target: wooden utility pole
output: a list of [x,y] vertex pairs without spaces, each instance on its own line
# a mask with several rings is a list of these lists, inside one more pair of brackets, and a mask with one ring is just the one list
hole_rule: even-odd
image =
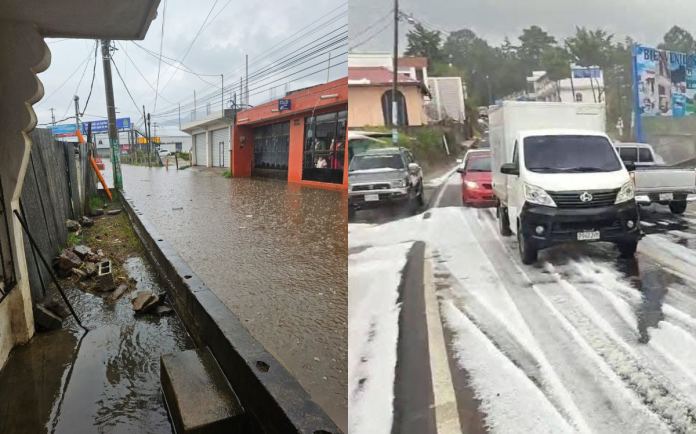
[[394,0],[394,17],[393,56],[393,67],[392,100],[392,141],[394,145],[398,145],[398,114],[397,93],[398,71],[398,28],[399,6],[398,0]]
[[104,78],[106,96],[108,123],[108,132],[111,151],[114,186],[117,190],[122,190],[123,186],[120,164],[120,152],[118,138],[118,134],[116,126],[116,118],[112,79],[111,69],[110,40],[102,39],[101,42]]

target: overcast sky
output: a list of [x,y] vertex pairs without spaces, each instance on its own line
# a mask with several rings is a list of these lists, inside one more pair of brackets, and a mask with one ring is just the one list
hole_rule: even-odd
[[[506,35],[515,43],[522,30],[534,24],[541,26],[560,41],[575,32],[575,25],[604,29],[623,39],[627,34],[643,44],[657,44],[665,33],[675,24],[687,29],[696,36],[696,1],[692,0],[466,0],[400,0],[400,9],[421,21],[429,28],[450,31],[469,28],[492,44],[499,44]],[[389,23],[388,13],[393,7],[393,2],[388,0],[350,0],[349,13],[351,47],[364,41],[383,28],[374,38],[353,50],[358,51],[384,51],[391,50],[393,28]],[[408,29],[407,23],[402,23],[401,48],[405,48],[405,34]],[[385,18],[370,28],[381,16]]]
[[[347,24],[347,0],[314,0],[310,7],[303,0],[253,0],[245,2],[228,0],[166,0],[165,24],[162,54],[180,60],[213,6],[213,12],[183,63],[196,73],[217,75],[202,78],[211,84],[207,84],[195,76],[175,69],[162,62],[159,84],[160,96],[154,109],[155,93],[140,75],[126,55],[130,56],[151,85],[156,88],[158,60],[130,42],[119,41],[114,59],[138,106],[145,104],[147,110],[156,113],[171,109],[181,102],[183,107],[192,101],[195,88],[199,102],[199,112],[206,110],[200,96],[220,91],[220,74],[224,73],[225,85],[237,83],[243,70],[245,52],[249,55],[250,74],[283,55],[289,54],[332,30],[337,30],[326,38],[340,35]],[[45,88],[44,98],[34,106],[40,123],[52,122],[50,108],[54,108],[57,121],[74,114],[73,95],[77,94],[84,106],[92,76],[94,40],[47,39],[52,57],[50,68],[39,76]],[[327,79],[328,51],[315,57],[308,57],[294,67],[257,81],[250,80],[250,104],[256,104],[282,95],[287,81],[289,90],[323,82]],[[84,119],[89,120],[104,118],[106,114],[101,52],[99,48],[94,89]],[[130,116],[135,123],[141,115],[127,94],[113,66],[112,68],[117,117]],[[154,52],[159,53],[164,1],[160,0],[158,15],[151,25],[144,41],[137,42]],[[347,47],[343,41],[332,49],[330,79],[335,79],[347,75],[346,56]],[[170,134],[178,132],[178,114],[167,118],[155,118],[160,123],[173,125],[162,131]],[[220,100],[218,95],[214,108],[220,110]],[[192,110],[183,108],[182,119]],[[300,77],[319,70],[311,76]]]

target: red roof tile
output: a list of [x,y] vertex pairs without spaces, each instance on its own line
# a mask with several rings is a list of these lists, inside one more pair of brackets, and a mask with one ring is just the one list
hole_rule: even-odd
[[[349,85],[371,85],[375,86],[382,85],[392,85],[393,72],[384,67],[349,67]],[[419,81],[415,80],[404,74],[398,74],[398,84],[403,85],[420,85]]]

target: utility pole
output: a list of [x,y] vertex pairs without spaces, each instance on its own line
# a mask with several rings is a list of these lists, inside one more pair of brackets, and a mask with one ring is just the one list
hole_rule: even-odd
[[221,112],[224,116],[224,74],[221,74]]
[[54,108],[50,108],[52,121],[52,125],[54,128],[56,123],[55,121]]
[[[76,134],[75,132],[76,139],[77,137],[77,131],[80,129],[79,124],[79,96],[75,95],[74,96],[75,116]],[[79,145],[79,140],[78,143]]]
[[[146,138],[147,134],[147,119],[145,110],[145,106],[143,104],[143,127],[145,131],[145,135],[142,136]],[[142,151],[142,147],[139,147],[141,151]]]
[[112,79],[110,59],[111,59],[110,50],[110,40],[102,39],[101,42],[104,77],[106,97],[108,122],[108,129],[111,152],[114,186],[117,190],[122,190],[123,186],[120,164],[120,152],[118,140],[118,134],[116,126],[116,118]]
[[398,145],[398,115],[397,92],[398,70],[398,28],[399,6],[398,0],[394,0],[394,29],[393,52],[393,66],[392,100],[392,141],[394,145]]
[[151,118],[150,113],[147,113],[147,126],[146,124],[148,139],[148,167],[151,167],[151,155],[152,147],[151,122]]
[[246,77],[245,82],[245,101],[248,106],[249,102],[249,82],[248,61],[248,54],[245,54],[245,70],[246,68],[245,77]]
[[328,55],[327,73],[327,77],[326,82],[328,83],[330,79],[331,58],[331,52],[329,52]]
[[244,98],[243,83],[243,79],[240,75],[240,107],[244,105]]

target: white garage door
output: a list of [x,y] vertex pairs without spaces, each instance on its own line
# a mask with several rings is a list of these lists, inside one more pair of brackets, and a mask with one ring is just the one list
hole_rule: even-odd
[[224,129],[212,130],[212,145],[213,159],[212,157],[213,166],[218,167],[230,167],[229,138],[229,128],[222,128]]
[[206,166],[207,164],[206,139],[206,133],[202,133],[193,135],[195,158],[195,165]]

